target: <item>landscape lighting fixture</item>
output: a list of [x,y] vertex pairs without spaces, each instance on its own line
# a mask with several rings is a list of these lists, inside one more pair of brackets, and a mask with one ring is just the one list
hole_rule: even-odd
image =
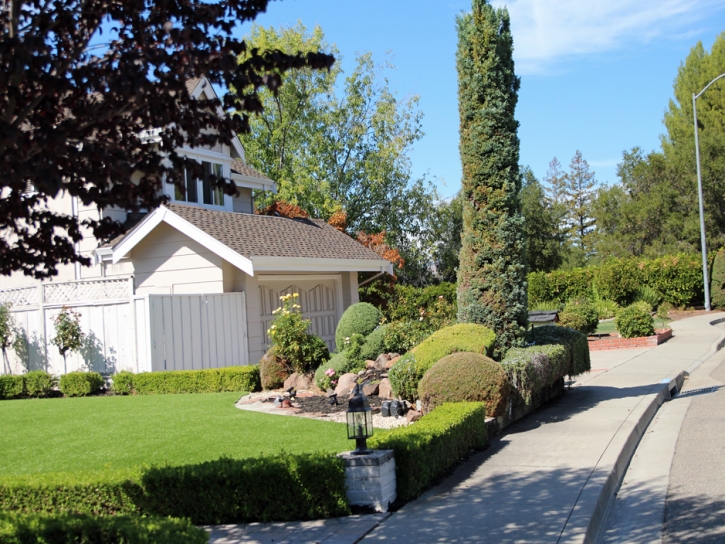
[[348,409],[346,413],[347,419],[347,423],[348,439],[356,439],[356,448],[352,453],[356,455],[364,455],[373,452],[367,448],[366,439],[373,436],[373,424],[372,411],[367,398],[363,393],[359,384],[356,384],[350,397],[348,403]]

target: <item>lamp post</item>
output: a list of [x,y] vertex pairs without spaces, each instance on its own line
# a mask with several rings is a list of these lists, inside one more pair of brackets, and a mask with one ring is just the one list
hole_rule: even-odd
[[348,439],[356,439],[356,448],[352,453],[355,455],[365,455],[371,453],[367,448],[366,440],[373,435],[372,411],[367,398],[362,392],[359,384],[356,384],[349,400],[347,414],[347,421]]
[[709,83],[697,94],[693,93],[692,97],[693,107],[694,127],[698,189],[700,226],[703,274],[705,301],[705,307],[707,311],[711,311],[707,257],[707,252],[705,231],[703,193],[702,186],[699,147],[699,141],[696,106],[696,100],[713,84],[718,80],[725,77],[725,74],[721,74]]

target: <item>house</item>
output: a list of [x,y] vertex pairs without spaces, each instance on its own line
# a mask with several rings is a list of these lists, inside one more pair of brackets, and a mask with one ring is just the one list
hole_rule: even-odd
[[[170,184],[163,184],[170,203],[150,212],[124,235],[104,244],[87,233],[78,250],[93,259],[93,267],[66,265],[52,281],[40,283],[18,274],[0,279],[0,301],[13,303],[13,314],[22,331],[24,343],[12,355],[15,370],[45,368],[57,374],[83,367],[109,372],[126,368],[133,371],[204,368],[257,363],[268,346],[267,330],[281,295],[298,292],[303,316],[311,320],[311,332],[320,335],[334,351],[334,330],[343,311],[358,300],[358,272],[392,273],[392,264],[322,220],[253,215],[253,191],[275,189],[274,182],[248,165],[240,140],[234,139],[231,146],[218,145],[216,149],[182,148],[178,152],[201,162],[205,169],[232,179],[239,192],[233,197],[214,190],[202,180],[187,179],[185,194]],[[52,343],[54,318],[65,305],[81,314],[81,325],[88,338],[83,351],[70,357],[66,368]],[[50,204],[82,218],[90,213],[126,221],[125,211],[85,208],[71,197],[61,196]],[[186,84],[191,96],[201,100],[214,96],[212,86],[203,78]]]

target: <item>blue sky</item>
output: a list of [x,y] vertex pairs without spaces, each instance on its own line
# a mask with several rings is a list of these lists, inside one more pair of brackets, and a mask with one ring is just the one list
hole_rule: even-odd
[[[725,30],[725,0],[493,0],[495,6],[507,6],[511,14],[515,52],[516,69],[522,80],[516,116],[520,123],[521,164],[530,166],[541,179],[554,155],[566,168],[578,148],[602,182],[616,181],[616,165],[623,151],[637,145],[648,151],[659,148],[659,136],[663,133],[662,116],[672,95],[672,84],[680,64],[699,39],[709,49],[716,36]],[[470,8],[470,0],[285,0],[271,2],[266,13],[255,22],[267,26],[292,26],[300,19],[309,29],[319,23],[328,42],[336,44],[343,57],[342,69],[350,70],[357,52],[371,51],[377,61],[391,60],[397,69],[387,74],[399,97],[419,94],[425,137],[416,144],[410,156],[415,178],[427,173],[437,178],[440,195],[446,197],[459,190],[461,170],[458,149],[458,130],[455,15]]]

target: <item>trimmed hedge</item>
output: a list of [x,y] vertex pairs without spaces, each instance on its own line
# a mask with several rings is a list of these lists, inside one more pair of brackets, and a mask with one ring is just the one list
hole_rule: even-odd
[[141,543],[170,544],[206,544],[210,538],[204,530],[193,526],[189,520],[161,518],[121,517],[95,517],[84,515],[45,516],[29,514],[0,513],[0,542],[7,544],[118,544]]
[[622,337],[627,338],[644,337],[654,335],[654,322],[651,313],[652,309],[650,305],[644,301],[640,301],[628,306],[619,312],[615,320],[615,326]]
[[40,398],[48,396],[50,392],[54,382],[53,376],[46,372],[41,370],[37,370],[21,375],[0,375],[0,400],[6,399],[25,398]]
[[717,253],[713,261],[711,279],[710,292],[712,308],[721,309],[725,308],[725,248],[721,248]]
[[425,413],[445,403],[456,402],[485,402],[487,416],[494,417],[503,415],[509,395],[510,385],[508,377],[502,366],[486,356],[477,353],[459,352],[444,357],[432,366],[419,382],[418,391]]
[[556,301],[565,303],[574,298],[585,297],[592,299],[595,288],[602,298],[624,304],[631,303],[640,287],[647,286],[662,294],[665,301],[677,307],[701,301],[703,290],[701,260],[700,254],[687,255],[680,254],[650,260],[633,258],[627,259],[609,259],[605,265],[574,269],[565,271],[561,270],[548,273],[538,272],[528,274],[529,301],[532,306],[544,301]]
[[417,373],[421,376],[438,361],[447,355],[457,352],[470,352],[490,356],[493,345],[496,337],[494,332],[482,325],[467,323],[463,323],[443,328],[433,334],[412,350],[417,361]]
[[7,511],[54,514],[84,514],[106,516],[131,515],[168,516],[188,518],[194,524],[209,524],[303,520],[346,515],[350,513],[346,498],[344,462],[333,454],[316,453],[312,454],[285,454],[237,460],[224,458],[215,461],[182,466],[146,467],[135,470],[99,473],[47,474],[0,479],[0,510]]
[[212,369],[194,370],[149,372],[136,374],[128,373],[119,373],[114,376],[114,391],[116,380],[120,376],[119,393],[130,392],[137,394],[173,394],[227,392],[248,392],[257,391],[261,389],[259,370],[257,364],[247,366],[235,366]]
[[417,361],[413,352],[408,352],[401,357],[390,369],[388,375],[390,381],[393,394],[398,397],[412,402],[417,398],[418,392],[418,385],[420,378],[417,371]]
[[575,376],[591,370],[591,364],[587,337],[579,331],[558,326],[550,326],[536,327],[529,331],[528,336],[528,342],[538,346],[543,345],[562,345],[567,351],[567,367],[566,374],[570,376]]
[[530,404],[532,397],[568,374],[570,362],[570,355],[565,345],[555,344],[541,345],[524,348],[514,348],[508,351],[501,365],[506,373],[513,388],[519,393],[526,403]]
[[366,337],[360,352],[360,357],[364,360],[376,360],[379,355],[385,352],[385,339],[389,325],[385,324],[378,327]]
[[397,488],[397,497],[403,501],[412,500],[443,477],[473,450],[481,449],[486,445],[485,406],[481,403],[449,403],[438,407],[413,425],[397,428],[389,432],[372,437],[368,442],[371,447],[377,449],[393,449],[395,453]]
[[345,310],[337,326],[335,334],[336,345],[337,351],[343,351],[345,344],[345,338],[350,338],[354,334],[359,334],[365,337],[372,333],[381,322],[383,315],[377,308],[368,303],[363,302],[352,305]]
[[599,315],[597,309],[585,298],[573,299],[567,303],[562,312],[559,313],[559,326],[571,328],[579,331],[586,335],[592,334],[596,331],[599,320]]
[[87,396],[100,390],[104,383],[103,377],[98,372],[71,372],[61,376],[59,385],[62,393],[68,397],[74,397]]

